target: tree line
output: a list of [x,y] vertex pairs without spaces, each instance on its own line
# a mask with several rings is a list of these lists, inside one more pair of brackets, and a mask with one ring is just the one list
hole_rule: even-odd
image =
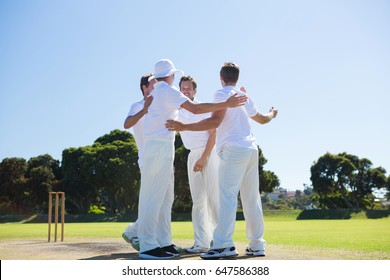
[[[66,212],[70,214],[86,214],[92,211],[113,214],[127,214],[137,212],[140,183],[140,173],[138,165],[138,152],[134,137],[131,133],[117,129],[96,139],[92,145],[78,148],[68,148],[63,151],[61,163],[47,154],[26,160],[22,158],[4,158],[0,164],[0,213],[47,213],[48,201],[48,191],[64,191],[66,195]],[[175,198],[173,208],[173,212],[190,212],[192,205],[187,173],[187,159],[189,151],[185,149],[178,133],[175,142],[176,151],[175,156]],[[262,190],[269,193],[280,184],[278,177],[272,171],[262,170],[267,161],[259,149],[259,175],[263,181]]]
[[[136,213],[138,208],[138,199],[140,184],[140,173],[138,165],[138,151],[133,135],[129,132],[116,129],[98,138],[92,145],[78,148],[68,148],[63,151],[61,163],[47,154],[34,157],[28,160],[21,158],[4,158],[0,164],[0,214],[16,214],[47,213],[48,191],[64,191],[66,195],[66,213],[71,214],[86,214],[92,212],[96,213],[123,214]],[[372,208],[375,190],[389,190],[390,180],[386,175],[386,170],[381,167],[373,168],[371,162],[346,153],[335,155],[327,153],[316,161],[311,168],[312,187],[304,191],[311,195],[303,196],[298,192],[294,207],[304,207],[303,204],[314,203],[321,208]],[[187,159],[189,151],[184,148],[179,133],[175,141],[175,197],[172,211],[178,213],[191,211],[192,204],[187,175]],[[267,161],[259,147],[259,162],[258,166],[261,185],[259,189],[261,193],[270,193],[281,185],[276,173],[263,169]]]
[[385,193],[387,198],[390,199],[390,176],[386,177],[386,170],[382,167],[374,167],[371,161],[365,158],[361,159],[359,157],[344,152],[336,155],[327,153],[319,158],[311,167],[311,178],[313,189],[315,193],[314,200],[319,204],[320,208],[327,208],[331,209],[340,208],[373,208],[375,201],[375,192],[381,192]]

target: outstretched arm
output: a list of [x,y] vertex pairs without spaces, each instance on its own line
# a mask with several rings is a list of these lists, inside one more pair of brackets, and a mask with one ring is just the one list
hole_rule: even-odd
[[269,122],[278,115],[278,110],[274,109],[274,107],[272,107],[269,111],[269,113],[267,114],[263,114],[258,112],[257,114],[251,117],[253,120],[261,124],[265,124]]
[[[253,120],[261,124],[265,124],[269,122],[274,118],[277,116],[278,110],[274,109],[274,107],[272,107],[269,112],[268,114],[257,113],[256,115],[251,117]],[[245,87],[241,87],[240,90],[241,91],[245,93],[247,93],[246,89]]]
[[125,129],[128,129],[132,127],[136,124],[137,124],[140,119],[148,112],[148,108],[149,108],[152,102],[153,98],[152,96],[148,96],[145,100],[144,106],[142,110],[135,114],[136,115],[129,116],[125,119],[124,126]]

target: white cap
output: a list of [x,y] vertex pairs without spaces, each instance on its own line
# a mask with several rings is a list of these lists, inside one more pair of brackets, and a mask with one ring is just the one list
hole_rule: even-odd
[[180,72],[183,76],[184,74],[185,73],[181,70],[176,69],[171,60],[167,59],[160,59],[155,65],[155,75],[150,77],[149,80],[149,81],[156,78],[160,78],[167,77],[175,73]]

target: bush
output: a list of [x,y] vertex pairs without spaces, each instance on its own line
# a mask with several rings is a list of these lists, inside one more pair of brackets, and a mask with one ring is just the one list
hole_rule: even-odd
[[94,205],[91,205],[88,212],[90,214],[94,214],[98,215],[105,214],[105,207],[101,207],[103,208],[101,210],[98,206]]

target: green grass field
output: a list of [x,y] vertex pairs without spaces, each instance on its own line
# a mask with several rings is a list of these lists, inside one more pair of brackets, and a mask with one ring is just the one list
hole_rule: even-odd
[[[362,217],[346,220],[296,220],[296,214],[292,213],[288,214],[268,215],[265,216],[265,223],[266,229],[265,238],[268,244],[276,245],[297,246],[301,248],[316,249],[336,249],[365,252],[379,252],[390,254],[390,217],[379,219],[366,219]],[[74,238],[119,238],[127,224],[123,222],[110,222],[104,223],[100,222],[98,223],[67,223],[65,226],[65,235],[67,239]],[[44,223],[4,223],[0,225],[0,239],[17,239],[21,238],[30,239],[45,239],[47,235],[48,225]],[[193,240],[193,231],[191,222],[172,222],[173,239]],[[245,233],[245,221],[237,221],[234,240],[245,242],[247,239]],[[60,231],[60,224],[58,228]]]

